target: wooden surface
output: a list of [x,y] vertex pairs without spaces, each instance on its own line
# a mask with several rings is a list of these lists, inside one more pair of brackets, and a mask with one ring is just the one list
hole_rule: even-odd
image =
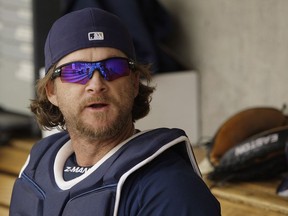
[[281,182],[278,180],[273,180],[273,181],[245,183],[230,184],[220,187],[213,188],[212,190],[215,195],[220,198],[232,202],[241,203],[246,206],[250,206],[255,208],[263,210],[262,212],[268,211],[270,213],[277,213],[281,214],[288,215],[288,200],[276,195],[275,191],[277,186]]
[[[288,199],[280,197],[275,194],[275,191],[281,179],[276,179],[272,181],[227,184],[220,186],[214,186],[213,182],[206,180],[204,175],[204,179],[214,195],[215,195],[220,202],[222,211],[222,216],[281,216],[288,215]],[[35,142],[34,140],[14,140],[10,145],[0,147],[0,216],[9,216],[9,210],[8,212],[11,196],[11,194],[14,182],[27,158],[30,149]],[[201,148],[196,147],[194,150],[197,161],[200,162],[205,156],[205,151]]]
[[9,216],[9,211],[7,207],[4,207],[0,206],[0,215],[3,216]]
[[9,208],[11,196],[13,185],[22,167],[26,160],[30,150],[32,146],[35,142],[35,140],[14,140],[11,144],[4,146],[0,146],[0,216],[9,216]]

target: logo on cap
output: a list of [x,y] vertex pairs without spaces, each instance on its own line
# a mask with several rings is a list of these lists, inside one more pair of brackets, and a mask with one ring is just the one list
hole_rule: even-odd
[[104,33],[102,32],[90,32],[89,31],[88,36],[89,41],[98,40],[104,40]]

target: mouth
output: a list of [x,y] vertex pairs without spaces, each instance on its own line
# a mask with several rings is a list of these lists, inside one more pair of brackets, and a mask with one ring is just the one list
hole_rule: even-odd
[[89,105],[86,107],[93,109],[100,109],[104,108],[108,106],[108,104],[104,103],[94,103]]

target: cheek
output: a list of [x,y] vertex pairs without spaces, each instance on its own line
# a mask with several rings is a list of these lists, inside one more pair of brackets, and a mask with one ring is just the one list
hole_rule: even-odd
[[[126,82],[121,82],[117,83],[117,88],[115,84],[113,90],[114,91],[111,91],[111,95],[110,96],[114,98],[115,102],[117,103],[119,107],[124,107],[131,106],[134,100],[135,90],[133,86],[133,84],[130,80],[126,80]],[[109,89],[111,90],[113,89]]]
[[65,110],[72,110],[78,106],[76,105],[79,104],[75,102],[79,101],[79,98],[77,98],[76,94],[72,91],[68,89],[62,89],[62,91],[60,92],[58,91],[57,97],[58,105],[59,109],[63,112],[65,112]]
[[71,119],[75,120],[79,113],[79,104],[80,103],[74,102],[78,100],[76,100],[72,98],[67,95],[66,97],[60,98],[59,97],[58,105],[59,105],[58,107],[66,120]]
[[130,83],[125,85],[125,88],[122,90],[121,94],[122,93],[120,97],[122,98],[119,98],[129,106],[132,106],[134,102],[135,97],[138,95],[138,89],[135,88],[134,82],[130,82]]

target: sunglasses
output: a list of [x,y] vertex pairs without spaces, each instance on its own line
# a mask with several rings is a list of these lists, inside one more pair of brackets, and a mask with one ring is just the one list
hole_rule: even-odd
[[57,77],[60,77],[62,82],[85,84],[91,79],[96,69],[106,81],[112,81],[121,77],[127,76],[130,74],[130,70],[135,70],[135,63],[127,58],[119,57],[114,57],[103,60],[95,62],[73,62],[62,65],[56,68],[53,73],[51,78],[54,79]]

